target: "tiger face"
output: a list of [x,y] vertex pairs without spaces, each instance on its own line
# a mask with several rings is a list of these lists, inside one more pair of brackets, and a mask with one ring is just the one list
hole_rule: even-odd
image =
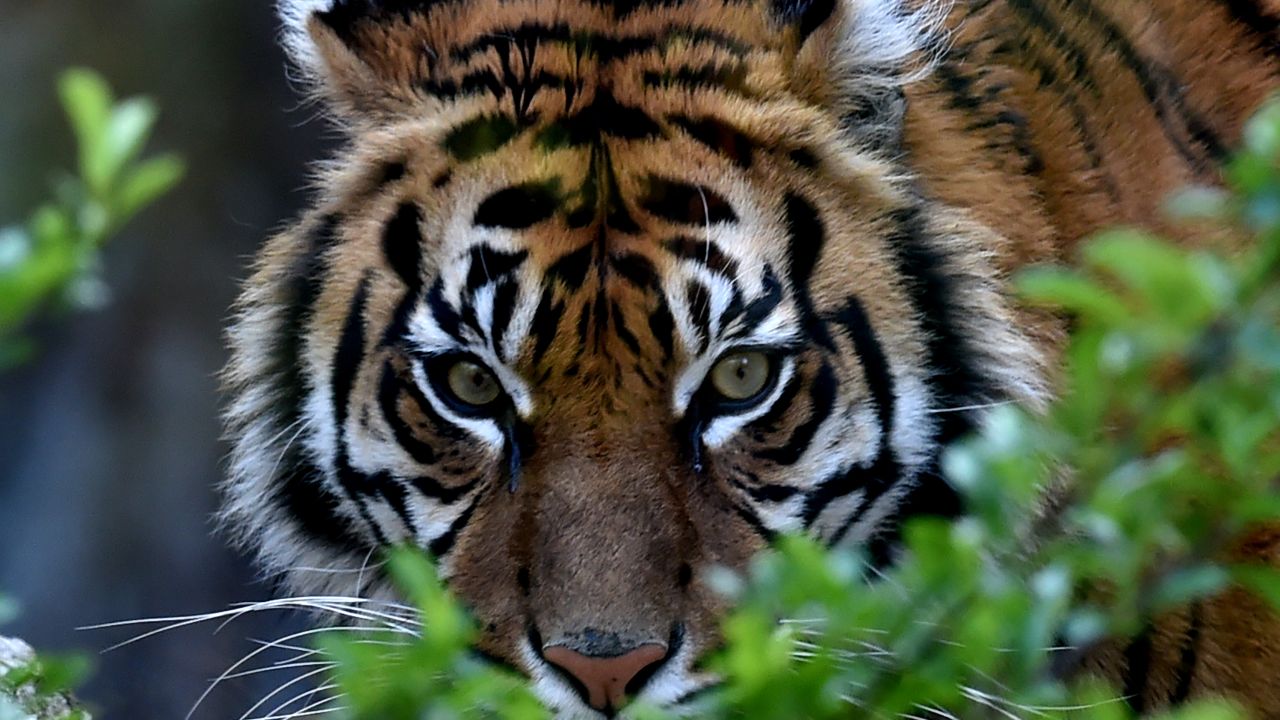
[[526,673],[545,703],[564,717],[613,716],[631,697],[674,707],[714,680],[696,665],[713,648],[724,601],[704,581],[710,567],[742,568],[778,532],[808,532],[830,543],[882,541],[902,511],[945,506],[946,488],[935,476],[939,445],[968,427],[967,405],[1039,394],[1036,352],[1016,330],[987,250],[996,240],[989,229],[916,193],[892,151],[902,112],[898,92],[935,28],[928,8],[910,13],[891,1],[779,5],[732,1],[629,7],[527,0],[467,3],[385,2],[285,3],[293,50],[348,133],[348,148],[325,168],[315,209],[264,248],[232,324],[227,421],[233,450],[225,513],[243,540],[296,591],[384,597],[393,592],[377,574],[358,572],[381,545],[410,542],[428,550],[483,627],[479,650]]

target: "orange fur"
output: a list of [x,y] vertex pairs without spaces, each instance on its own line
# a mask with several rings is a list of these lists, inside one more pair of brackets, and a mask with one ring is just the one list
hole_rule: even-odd
[[[723,602],[699,578],[711,566],[743,567],[771,532],[805,530],[832,542],[892,538],[894,519],[935,476],[938,447],[976,422],[977,412],[937,413],[1003,399],[1043,405],[1064,331],[1060,319],[1015,306],[1004,284],[1010,273],[1031,263],[1068,261],[1085,235],[1118,222],[1169,231],[1159,209],[1170,192],[1191,182],[1212,182],[1247,113],[1278,85],[1277,3],[1245,0],[838,0],[832,3],[705,0],[628,5],[559,0],[323,3],[288,0],[292,47],[351,141],[326,170],[314,211],[265,247],[232,326],[227,422],[234,448],[225,515],[262,560],[299,590],[387,594],[385,582],[351,589],[339,575],[309,576],[306,565],[358,564],[378,542],[413,541],[437,551],[451,585],[485,623],[481,648],[529,673],[546,700],[567,714],[585,712],[540,653],[561,644],[580,654],[652,643],[683,653],[649,687],[661,703],[699,686],[691,663],[713,645]],[[1228,692],[1265,716],[1280,716],[1280,623],[1253,598],[1235,591],[1153,627],[1143,704],[1155,708],[1181,693]],[[738,347],[778,349],[761,411],[706,409],[708,367]],[[475,419],[448,402],[431,363],[463,351],[487,368],[507,394],[505,415]],[[1133,655],[1117,645],[1089,660],[1093,670],[1123,680]],[[1263,531],[1242,546],[1242,558],[1277,562],[1278,534]]]

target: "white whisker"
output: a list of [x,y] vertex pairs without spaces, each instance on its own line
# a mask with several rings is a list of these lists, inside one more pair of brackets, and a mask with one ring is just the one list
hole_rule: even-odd
[[270,649],[282,647],[283,644],[301,637],[308,637],[323,633],[352,632],[369,632],[371,628],[338,626],[330,628],[318,628],[297,632],[281,638],[276,641],[264,643],[256,649],[248,653],[225,670],[219,677],[215,678],[197,700],[186,716],[185,720],[190,720],[198,708],[217,686],[238,669],[260,654]]
[[928,415],[950,413],[965,412],[996,408],[1016,404],[1016,401],[1010,400],[956,407],[931,409],[924,411]]
[[[240,716],[239,720],[247,720],[261,707],[267,703],[270,699],[279,695],[289,688],[310,678],[328,672],[335,664],[330,662],[321,667],[305,672],[282,684],[259,700],[244,713]],[[279,709],[283,709],[293,704],[293,700],[291,700]],[[313,696],[316,690],[309,688],[307,692]],[[296,696],[300,698],[307,694]],[[272,715],[277,711],[273,710]]]

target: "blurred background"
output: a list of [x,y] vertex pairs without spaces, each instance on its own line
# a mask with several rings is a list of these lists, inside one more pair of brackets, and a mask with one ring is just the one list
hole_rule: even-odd
[[[43,650],[83,649],[94,653],[141,630],[76,631],[77,626],[120,620],[203,612],[270,595],[245,560],[226,548],[210,522],[225,448],[219,441],[217,374],[225,356],[220,330],[255,247],[306,203],[306,162],[322,155],[333,134],[300,101],[287,76],[285,59],[275,42],[277,26],[270,0],[230,3],[187,0],[0,0],[0,226],[21,222],[52,193],[53,169],[74,170],[73,138],[54,91],[59,70],[82,64],[100,71],[120,96],[150,95],[162,112],[150,150],[174,151],[187,159],[187,176],[176,190],[142,213],[101,254],[111,302],[99,311],[44,318],[31,330],[41,348],[31,362],[0,372],[0,591],[21,603],[21,616],[0,633],[21,636]],[[214,633],[212,624],[150,638],[97,658],[97,672],[80,694],[102,718],[182,718],[214,677],[255,647],[250,639],[272,639],[302,627],[297,618],[253,616]],[[225,683],[203,703],[195,718],[236,718],[281,680],[269,673]]]

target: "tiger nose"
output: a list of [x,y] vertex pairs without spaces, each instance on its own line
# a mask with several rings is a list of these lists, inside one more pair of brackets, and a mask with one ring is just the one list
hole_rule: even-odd
[[621,707],[628,690],[636,691],[666,657],[668,648],[662,643],[646,643],[621,654],[609,656],[586,655],[563,645],[548,646],[544,650],[544,657],[567,673],[580,684],[580,692],[584,689],[588,705],[610,716]]

